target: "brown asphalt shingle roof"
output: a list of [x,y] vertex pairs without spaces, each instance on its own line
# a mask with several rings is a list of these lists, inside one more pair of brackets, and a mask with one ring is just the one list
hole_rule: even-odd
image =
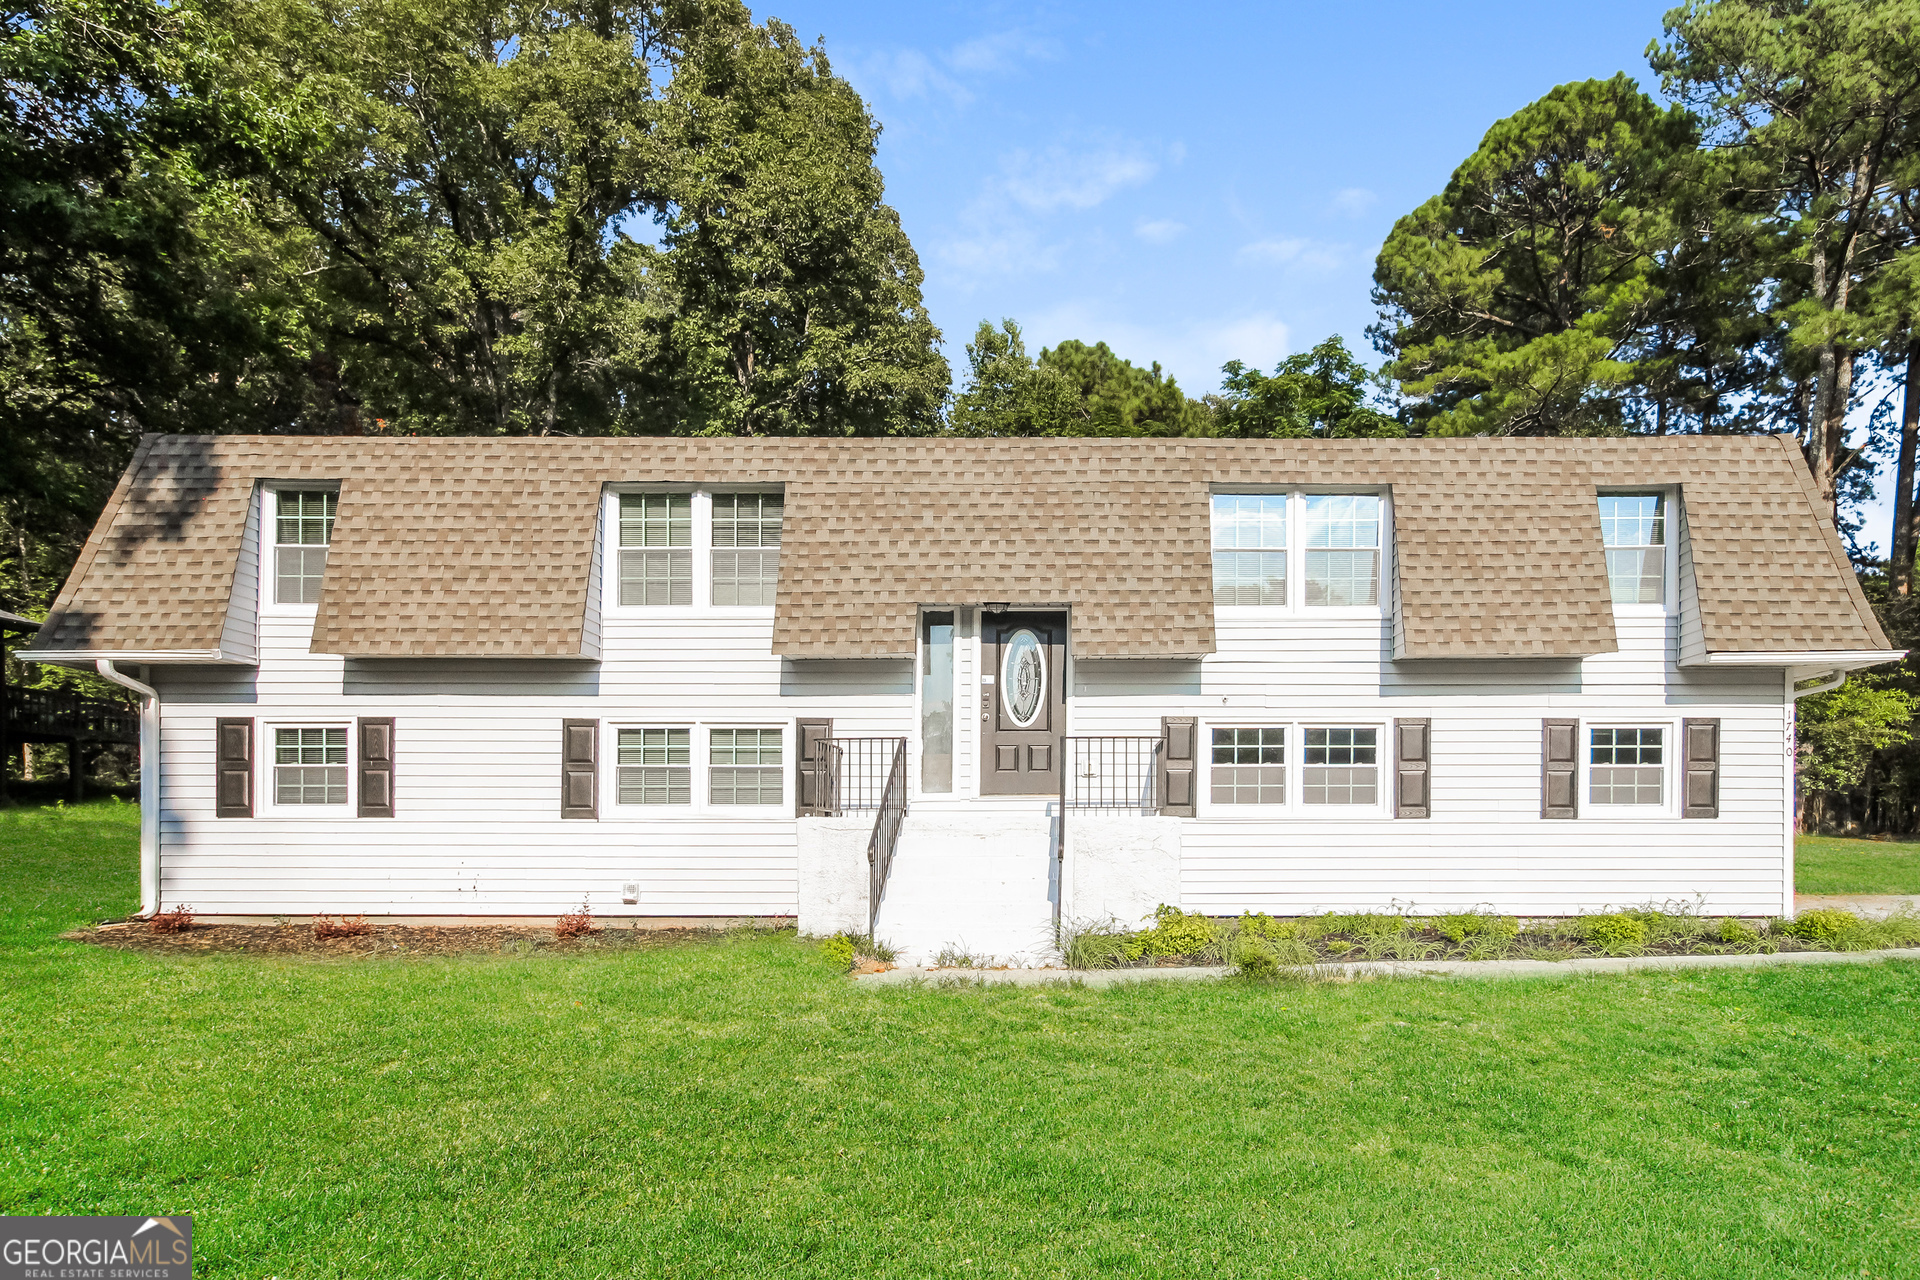
[[1392,487],[1399,598],[1397,657],[1581,656],[1615,649],[1594,487],[1675,484],[1683,492],[1707,648],[1741,653],[1887,648],[1794,446],[1781,437],[1687,437],[1555,440],[1094,440],[430,439],[164,436],[144,439],[34,647],[38,650],[212,650],[219,645],[251,498],[260,480],[339,481],[342,496],[311,648],[364,657],[442,656],[560,657],[581,655],[599,496],[605,483],[784,485],[786,510],[773,650],[793,658],[909,655],[919,604],[1071,604],[1074,652],[1083,657],[1197,656],[1214,650],[1208,493],[1240,486]]

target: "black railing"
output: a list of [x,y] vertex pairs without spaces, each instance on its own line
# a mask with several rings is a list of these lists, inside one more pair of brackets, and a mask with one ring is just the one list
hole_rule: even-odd
[[1164,738],[1157,736],[1069,736],[1063,739],[1061,801],[1065,811],[1112,811],[1154,815],[1160,811],[1159,777]]
[[869,933],[874,932],[900,830],[906,814],[907,755],[905,739],[897,739],[868,849],[870,869],[870,910]]
[[834,737],[821,742],[826,770],[825,809],[831,817],[883,808],[887,800],[897,762],[902,787],[905,779],[904,759],[906,739],[901,737],[846,738]]
[[139,740],[139,713],[126,704],[49,690],[14,688],[6,689],[5,707],[7,738],[13,742],[44,739],[133,743]]

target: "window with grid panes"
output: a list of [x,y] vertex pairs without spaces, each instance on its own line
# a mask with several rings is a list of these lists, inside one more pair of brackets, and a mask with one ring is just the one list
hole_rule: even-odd
[[1602,495],[1598,498],[1611,597],[1614,603],[1664,604],[1666,505],[1664,494]]
[[1305,496],[1305,603],[1310,606],[1370,606],[1378,604],[1381,524],[1381,498],[1373,495],[1345,494],[1318,494]]
[[1283,606],[1287,604],[1287,496],[1282,494],[1237,495],[1217,494],[1212,499],[1212,546],[1215,605]]
[[316,727],[312,728],[279,728],[275,730],[273,776],[275,803],[281,805],[345,805],[347,801],[347,729],[343,727]]
[[1255,727],[1251,728],[1214,728],[1211,735],[1211,799],[1214,804],[1284,804],[1286,800],[1286,729],[1282,727]]
[[783,798],[782,732],[779,728],[710,729],[709,802],[718,805],[780,804]]
[[1377,729],[1354,727],[1305,728],[1302,803],[1312,805],[1374,805],[1378,803]]
[[774,603],[782,529],[783,497],[779,494],[736,493],[714,495],[712,522],[712,604],[717,605],[770,605]]
[[282,491],[274,493],[275,602],[285,604],[316,604],[319,600],[327,553],[337,509],[337,494],[329,491]]
[[691,731],[687,728],[642,728],[618,730],[616,743],[617,802],[621,804],[650,805],[691,805]]
[[1658,806],[1664,803],[1664,729],[1659,727],[1609,727],[1590,729],[1590,803],[1594,805],[1633,805]]
[[691,605],[692,601],[692,497],[687,494],[621,494],[619,500],[619,603],[623,606]]

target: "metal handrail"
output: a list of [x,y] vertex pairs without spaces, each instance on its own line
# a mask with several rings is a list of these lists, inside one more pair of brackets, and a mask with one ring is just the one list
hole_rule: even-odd
[[877,917],[907,806],[906,787],[907,756],[905,739],[898,739],[868,848],[870,871],[870,906],[869,935],[877,926]]
[[1159,813],[1162,803],[1159,780],[1161,756],[1166,744],[1163,736],[1080,735],[1064,737],[1062,747],[1061,802],[1063,810],[1129,812],[1150,816]]
[[905,737],[834,737],[820,741],[826,772],[823,808],[828,816],[879,809],[884,805],[895,761],[906,751]]

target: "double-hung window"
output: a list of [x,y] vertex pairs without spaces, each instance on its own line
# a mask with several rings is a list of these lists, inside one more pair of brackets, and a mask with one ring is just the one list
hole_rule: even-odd
[[1379,798],[1378,729],[1370,727],[1307,727],[1304,732],[1305,742],[1302,803],[1308,805],[1375,806]]
[[692,544],[692,497],[688,494],[621,494],[619,500],[619,603],[623,606],[683,606],[692,604],[693,559]]
[[782,494],[752,493],[719,493],[712,497],[712,603],[717,606],[774,604],[782,530],[783,500]]
[[346,805],[348,800],[348,747],[346,726],[274,728],[273,793],[276,805]]
[[617,801],[624,805],[690,805],[692,801],[691,778],[691,729],[682,727],[619,729],[617,736]]
[[783,798],[783,731],[778,728],[710,729],[709,802],[715,805],[781,804]]
[[1310,606],[1370,606],[1378,604],[1381,530],[1381,498],[1371,494],[1317,494],[1305,496],[1305,603]]
[[337,494],[330,491],[304,490],[281,490],[274,493],[274,602],[280,604],[318,604],[327,554],[336,515]]
[[1607,494],[1599,497],[1602,533],[1612,603],[1661,604],[1665,601],[1667,497],[1661,494]]
[[1211,801],[1217,805],[1285,804],[1287,791],[1286,764],[1287,730],[1284,726],[1215,728],[1211,732]]
[[1589,727],[1589,803],[1595,806],[1662,806],[1665,802],[1665,727]]
[[1220,605],[1284,606],[1288,603],[1287,552],[1288,497],[1283,494],[1216,494],[1212,502],[1212,537],[1215,604]]

